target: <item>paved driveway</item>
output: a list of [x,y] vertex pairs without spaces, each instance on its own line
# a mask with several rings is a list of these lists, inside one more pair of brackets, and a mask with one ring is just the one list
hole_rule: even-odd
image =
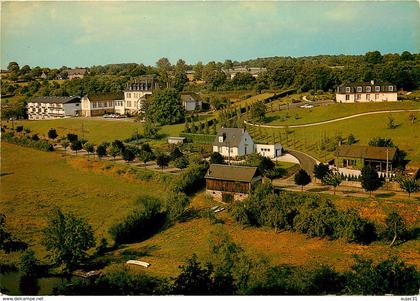
[[294,150],[288,149],[286,151],[298,159],[301,166],[312,178],[313,174],[314,165],[320,163],[316,159],[302,152]]

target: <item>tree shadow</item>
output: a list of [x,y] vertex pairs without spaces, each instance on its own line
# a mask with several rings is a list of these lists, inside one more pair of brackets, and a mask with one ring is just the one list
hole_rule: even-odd
[[12,172],[0,172],[0,177],[15,174]]

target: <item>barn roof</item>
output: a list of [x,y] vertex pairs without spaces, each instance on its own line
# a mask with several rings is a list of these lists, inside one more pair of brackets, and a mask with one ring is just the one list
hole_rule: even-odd
[[257,167],[241,166],[228,165],[218,164],[211,164],[206,174],[205,179],[213,179],[230,181],[245,182],[250,183],[254,177],[258,175],[257,171]]

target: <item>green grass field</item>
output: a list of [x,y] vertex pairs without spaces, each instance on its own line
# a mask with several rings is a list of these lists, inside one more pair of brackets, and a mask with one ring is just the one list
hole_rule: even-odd
[[[408,117],[410,113],[404,111],[403,113],[381,114],[358,117],[354,119],[345,120],[332,123],[302,128],[289,128],[289,132],[287,135],[285,129],[258,128],[251,126],[247,127],[255,141],[272,143],[273,141],[281,143],[287,147],[307,152],[321,161],[326,161],[334,158],[333,152],[324,151],[320,151],[319,147],[322,137],[328,137],[332,139],[338,134],[345,138],[351,133],[354,135],[360,145],[366,145],[371,138],[379,136],[391,138],[396,146],[408,154],[407,159],[411,160],[410,165],[416,166],[420,166],[420,122],[418,119],[413,125]],[[398,125],[395,129],[388,129],[388,116],[392,116]],[[420,116],[419,112],[416,116]]]
[[[15,121],[15,125],[22,125],[26,128],[30,128],[31,132],[46,136],[49,129],[51,128],[55,128],[59,136],[63,136],[69,133],[73,133],[78,134],[81,138],[84,135],[84,138],[95,144],[99,144],[106,141],[111,142],[117,139],[122,140],[128,138],[136,132],[143,134],[143,123],[135,122],[131,119],[125,120],[109,120],[85,118],[67,118],[63,119],[42,120],[30,121],[32,120]],[[160,129],[160,133],[163,135],[163,139],[168,136],[178,136],[184,127],[184,124],[176,124],[178,125],[164,126]],[[5,123],[4,124],[11,128],[11,122]],[[82,126],[83,128],[83,135],[82,134]]]
[[296,125],[331,120],[338,118],[360,113],[374,111],[405,109],[420,109],[420,102],[405,101],[404,102],[384,103],[368,103],[346,104],[341,104],[337,103],[315,107],[310,109],[298,108],[293,108],[276,112],[269,112],[266,116],[267,121],[266,124],[273,125]]
[[46,225],[48,216],[51,209],[56,206],[67,212],[71,212],[86,219],[92,226],[98,239],[103,236],[108,237],[107,231],[110,226],[129,212],[138,196],[149,195],[157,197],[164,197],[164,191],[161,186],[153,182],[135,181],[129,178],[115,176],[87,167],[87,159],[64,157],[58,153],[49,153],[8,144],[2,142],[1,147],[2,162],[1,171],[1,198],[0,211],[7,215],[7,224],[12,233],[29,244],[39,255],[46,255],[40,244],[41,236],[41,229]]
[[[6,214],[8,227],[15,236],[29,243],[41,260],[45,261],[46,252],[40,243],[42,237],[41,230],[46,224],[49,212],[56,205],[66,212],[71,212],[86,219],[93,227],[97,240],[103,237],[108,237],[107,230],[112,224],[130,211],[137,197],[143,195],[164,196],[164,187],[154,182],[142,182],[123,175],[118,175],[100,167],[107,163],[100,162],[90,163],[81,158],[64,157],[60,154],[43,152],[8,144],[2,142],[2,189],[0,211]],[[212,225],[207,219],[197,216],[162,231],[142,242],[123,246],[104,256],[110,265],[123,263],[128,259],[142,259],[152,264],[147,271],[153,274],[165,276],[175,276],[179,271],[178,266],[184,264],[186,258],[195,253],[202,259],[207,259],[209,253],[208,238],[211,231],[218,227],[222,227],[252,256],[266,256],[275,264],[312,265],[322,263],[332,265],[341,270],[347,269],[353,263],[352,254],[359,254],[378,260],[393,254],[399,255],[405,260],[420,267],[419,241],[410,241],[392,248],[380,242],[367,246],[316,238],[309,238],[302,234],[286,231],[278,233],[271,229],[243,228],[231,220],[229,213],[225,211],[218,215],[224,221],[223,225]],[[353,207],[359,208],[362,215],[381,223],[389,212],[394,208],[400,212],[410,226],[420,226],[420,221],[417,214],[419,207],[415,201],[382,201],[336,197],[333,201],[342,209]],[[192,207],[198,210],[214,206],[215,202],[205,197],[204,193],[199,193],[193,198]],[[17,262],[21,253],[4,254],[0,252],[0,262]]]

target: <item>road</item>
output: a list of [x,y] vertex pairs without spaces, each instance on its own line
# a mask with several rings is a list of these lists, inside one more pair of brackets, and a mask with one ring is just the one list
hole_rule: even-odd
[[289,128],[297,128],[308,127],[326,124],[340,121],[359,117],[368,115],[379,114],[389,113],[410,112],[420,112],[420,109],[403,109],[399,110],[394,110],[374,111],[361,113],[343,117],[325,121],[313,123],[297,125],[266,125],[254,124],[248,121],[244,120],[244,123],[253,126],[265,128],[279,128],[279,129],[288,127]]
[[312,177],[313,173],[314,165],[319,163],[319,161],[307,154],[299,151],[288,149],[286,151],[298,159],[301,167],[303,169]]

